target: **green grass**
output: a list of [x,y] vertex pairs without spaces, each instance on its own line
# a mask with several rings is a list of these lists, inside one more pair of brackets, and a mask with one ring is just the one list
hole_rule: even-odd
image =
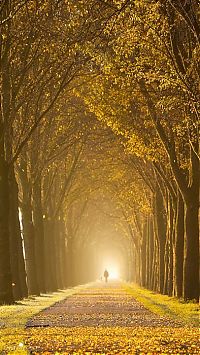
[[199,304],[192,302],[185,302],[174,297],[170,297],[166,295],[162,295],[130,283],[126,283],[124,286],[125,290],[144,305],[145,307],[149,309],[153,312],[163,316],[168,316],[172,318],[183,322],[187,326],[199,327]]
[[73,288],[47,294],[43,294],[40,296],[30,297],[21,301],[17,302],[13,305],[4,306],[0,306],[0,354],[2,355],[6,354],[21,355],[27,354],[24,344],[24,340],[26,336],[26,332],[24,327],[28,319],[29,319],[35,314],[57,302],[62,300],[69,296],[74,294],[87,287],[89,285],[82,285]]

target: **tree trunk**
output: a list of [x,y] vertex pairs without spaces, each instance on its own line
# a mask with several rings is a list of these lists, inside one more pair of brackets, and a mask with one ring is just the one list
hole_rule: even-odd
[[152,279],[152,290],[156,292],[160,291],[159,290],[159,255],[157,241],[155,241],[154,256],[153,270]]
[[32,198],[32,191],[30,182],[28,178],[27,163],[27,156],[25,150],[20,162],[20,167],[18,171],[20,180],[21,181],[22,195],[21,211],[22,215],[22,231],[24,244],[25,254],[25,264],[27,276],[28,291],[29,295],[39,295],[39,290],[37,278],[36,264],[35,253],[35,244],[34,227],[32,217],[32,206],[31,202]]
[[73,239],[70,237],[68,237],[67,240],[67,266],[68,282],[68,286],[74,286],[74,262],[73,243]]
[[169,262],[168,279],[168,288],[167,286],[168,295],[171,296],[173,295],[173,266],[174,268],[173,261],[173,251],[174,233],[174,229],[172,225],[172,230],[170,231],[169,246]]
[[137,246],[133,245],[133,282],[136,283],[137,281],[137,254],[136,247]]
[[164,290],[164,294],[166,294],[170,296],[172,296],[173,290],[173,254],[174,234],[174,224],[175,224],[173,207],[172,203],[172,199],[169,193],[168,192],[167,212],[167,237],[165,251],[165,275]]
[[55,227],[54,220],[49,217],[47,215],[44,220],[45,224],[44,223],[45,229],[44,228],[45,234],[45,248],[46,268],[46,275],[45,279],[46,279],[47,290],[50,292],[56,291],[58,288],[57,276],[56,269],[56,254],[55,233]]
[[174,264],[175,292],[175,296],[179,298],[182,297],[183,293],[183,271],[184,249],[184,203],[181,195],[179,191],[178,193],[177,205],[176,224],[175,244],[174,257]]
[[130,241],[130,246],[128,252],[127,250],[129,261],[128,280],[130,282],[134,282],[134,275],[135,271],[134,266],[134,245],[131,239]]
[[9,223],[9,198],[8,175],[8,167],[5,161],[1,145],[0,158],[0,217],[0,288],[0,304],[12,304],[14,301],[12,290],[12,281],[10,260]]
[[156,192],[155,202],[156,210],[156,223],[157,235],[159,246],[158,244],[159,250],[159,292],[163,294],[164,288],[164,281],[165,265],[164,261],[166,237],[166,224],[165,211],[163,202],[163,198],[160,190],[158,186],[158,188]]
[[36,265],[35,254],[35,246],[34,227],[32,219],[32,210],[30,200],[28,199],[27,201],[23,200],[22,207],[22,215],[23,235],[25,251],[25,262],[27,274],[28,291],[29,295],[39,295],[39,289],[37,279]]
[[198,301],[199,299],[199,251],[198,225],[198,215],[199,211],[198,204],[195,204],[195,201],[191,200],[190,202],[187,202],[185,212],[185,247],[184,270],[184,300],[194,300]]
[[146,287],[146,283],[147,275],[146,276],[147,268],[147,223],[145,220],[143,227],[142,243],[141,246],[141,285],[144,287]]
[[61,218],[58,222],[58,229],[59,245],[58,252],[59,256],[58,261],[59,278],[60,280],[59,284],[59,288],[64,288],[65,282],[65,262],[66,254],[65,235],[65,229],[64,220]]
[[168,282],[169,266],[169,235],[168,235],[165,246],[165,253],[164,258],[165,270],[164,283],[163,294],[167,295],[168,293]]
[[25,298],[29,295],[28,294],[27,275],[25,266],[24,251],[24,244],[21,232],[20,230],[20,236],[21,242],[20,240],[20,245],[22,245],[22,249],[21,247],[19,251],[22,253],[22,254],[19,259],[19,264],[20,282],[22,291],[24,299]]
[[[10,39],[10,26],[9,23],[1,27],[1,32],[0,50],[1,54],[1,77],[0,118],[0,304],[12,304],[14,301],[12,290],[12,280],[10,260],[10,248],[9,225],[9,195],[8,172],[8,164],[6,154],[5,141],[5,137],[8,127],[10,115],[10,103],[11,99],[10,90],[11,86],[9,72]],[[4,5],[0,14],[0,18],[3,22],[7,17],[10,12],[10,1],[7,1]]]
[[61,231],[61,223],[60,219],[58,219],[54,222],[55,226],[55,233],[56,237],[55,248],[56,248],[55,253],[55,258],[56,264],[55,262],[57,280],[58,288],[63,288],[63,276],[62,272],[63,266],[63,253],[64,249],[63,240],[63,235]]
[[147,281],[147,285],[149,289],[153,289],[152,283],[151,282],[151,278],[153,271],[153,262],[154,248],[153,231],[153,222],[151,217],[149,217],[148,222],[148,237],[149,235],[148,242],[148,261],[149,259],[148,266],[148,271],[147,269],[148,276]]
[[158,289],[158,249],[157,245],[158,243],[156,227],[155,215],[154,214],[153,225],[153,252],[152,267],[152,271],[150,279],[151,288],[153,291],[157,291]]
[[23,297],[27,297],[28,293],[26,282],[25,262],[24,261],[22,241],[21,234],[19,218],[18,197],[18,188],[13,167],[10,168],[9,174],[9,178],[10,208],[9,223],[10,239],[11,261],[12,279],[13,289],[13,293],[15,300],[23,299]]
[[44,242],[44,235],[43,214],[41,196],[41,183],[40,179],[37,179],[35,183],[33,185],[32,197],[33,203],[33,219],[34,223],[35,245],[35,251],[36,263],[37,275],[39,290],[44,293],[46,292],[45,281],[45,263]]

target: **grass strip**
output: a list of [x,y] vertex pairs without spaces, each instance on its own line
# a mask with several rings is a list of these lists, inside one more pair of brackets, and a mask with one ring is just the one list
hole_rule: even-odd
[[180,300],[175,297],[170,297],[166,295],[162,295],[138,286],[138,285],[131,283],[127,283],[123,285],[124,289],[147,308],[153,312],[162,316],[166,316],[182,322],[187,326],[195,327],[199,327],[199,304],[192,302],[184,302],[181,298]]
[[15,354],[13,355],[23,355],[28,354],[24,344],[24,340],[26,336],[26,331],[24,328],[26,323],[32,316],[58,302],[63,300],[68,297],[77,293],[81,290],[88,287],[87,284],[64,290],[46,294],[42,294],[39,296],[32,296],[26,299],[17,302],[13,305],[6,305],[0,306],[0,354],[2,355],[6,354],[7,355]]

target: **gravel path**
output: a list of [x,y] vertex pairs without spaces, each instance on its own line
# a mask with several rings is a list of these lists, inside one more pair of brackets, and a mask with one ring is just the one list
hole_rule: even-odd
[[29,320],[26,326],[26,334],[25,345],[29,354],[36,355],[43,355],[60,354],[65,355],[74,354],[96,354],[107,355],[118,354],[147,355],[169,354],[173,355],[182,354],[199,354],[200,350],[198,329],[184,327],[179,323],[165,317],[159,316],[151,312],[133,298],[123,287],[120,283],[112,282],[105,284],[99,282],[65,299],[44,310]]
[[112,282],[107,284],[101,283],[95,284],[93,288],[86,289],[68,298],[63,301],[59,302],[30,319],[26,326],[29,327],[112,327],[116,326],[123,327],[171,327],[177,327],[181,325],[170,319],[155,314],[145,308],[142,304],[137,301],[122,288],[120,283]]

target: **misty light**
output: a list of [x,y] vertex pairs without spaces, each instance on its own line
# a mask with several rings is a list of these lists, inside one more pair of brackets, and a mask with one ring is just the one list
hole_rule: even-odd
[[109,272],[109,278],[112,279],[119,279],[119,272],[117,268],[113,267],[112,267]]
[[105,263],[105,265],[104,269],[106,269],[108,271],[109,275],[109,279],[118,279],[120,278],[120,274],[119,269],[117,265],[111,262],[109,262]]

